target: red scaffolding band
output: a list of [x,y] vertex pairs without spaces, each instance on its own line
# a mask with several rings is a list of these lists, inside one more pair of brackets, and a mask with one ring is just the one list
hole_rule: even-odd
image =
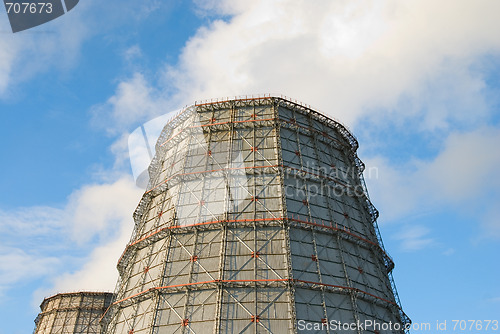
[[343,225],[335,224],[335,227],[332,222],[328,225],[323,222],[321,224],[295,218],[289,218],[277,217],[275,218],[244,219],[228,220],[223,220],[211,221],[200,223],[180,226],[178,225],[165,227],[149,234],[129,244],[124,251],[118,261],[119,264],[129,248],[162,232],[169,230],[215,224],[225,223],[254,222],[277,221],[286,220],[295,222],[306,225],[314,226],[340,232],[345,233],[375,247],[385,255],[389,259],[391,258],[380,245],[357,234],[352,232]]
[[319,282],[315,282],[297,279],[265,279],[243,280],[219,280],[214,280],[173,285],[158,287],[154,287],[143,291],[122,299],[114,302],[113,305],[119,304],[125,301],[138,296],[157,290],[162,290],[176,288],[180,288],[199,285],[208,284],[233,283],[246,283],[269,282],[277,282],[300,283],[307,284],[313,286],[322,286],[351,291],[359,293],[378,299],[395,306],[399,308],[399,306],[394,302],[357,288],[349,287],[340,285],[328,284]]

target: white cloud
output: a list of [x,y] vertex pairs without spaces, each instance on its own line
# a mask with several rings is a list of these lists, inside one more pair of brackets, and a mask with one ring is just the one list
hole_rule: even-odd
[[453,248],[449,248],[445,250],[442,254],[446,256],[450,256],[454,254],[455,253],[455,249]]
[[96,235],[106,238],[110,235],[115,236],[117,229],[119,232],[123,224],[133,225],[132,218],[133,210],[137,204],[139,199],[138,195],[142,192],[135,188],[133,183],[128,179],[121,179],[111,184],[88,185],[77,191],[72,194],[69,203],[68,208],[71,218],[71,236],[74,241],[81,244],[87,242]]
[[178,67],[167,68],[167,78],[178,91],[177,98],[188,103],[206,98],[253,93],[283,93],[316,106],[350,124],[377,107],[394,111],[402,99],[409,99],[413,107],[396,111],[391,117],[401,114],[424,113],[424,127],[445,128],[449,121],[467,122],[472,118],[470,111],[474,106],[474,117],[483,114],[488,103],[483,99],[484,79],[481,73],[472,68],[480,55],[500,52],[500,40],[490,32],[500,26],[500,3],[493,1],[467,2],[445,1],[437,3],[433,1],[314,1],[227,1],[214,5],[213,1],[201,2],[206,8],[235,15],[226,21],[218,20],[200,29],[184,48]]
[[6,16],[0,27],[3,33],[0,42],[0,98],[7,98],[15,94],[19,94],[15,88],[38,74],[43,73],[52,69],[65,70],[74,66],[80,55],[80,48],[82,44],[90,35],[89,29],[84,20],[80,8],[88,7],[84,5],[55,20],[42,26],[29,30],[12,34]]
[[38,206],[40,207],[19,208],[19,209],[12,211],[0,211],[0,220],[3,224],[0,224],[0,233],[4,235],[9,233],[16,234],[20,236],[30,236],[43,235],[48,236],[57,231],[64,231],[65,227],[65,222],[67,218],[65,210],[59,208]]
[[489,298],[488,301],[491,302],[496,303],[500,303],[500,297],[492,297],[494,298]]
[[500,179],[496,178],[498,166],[500,166],[500,152],[497,148],[497,143],[500,143],[500,129],[486,128],[480,128],[474,132],[464,133],[456,133],[449,136],[441,153],[431,164],[422,164],[421,169],[425,170],[421,179],[425,177],[440,198],[441,197],[458,202],[486,195],[484,192],[491,189],[495,189],[500,186]]
[[[150,119],[198,100],[256,93],[285,94],[312,105],[350,125],[369,116],[373,123],[390,121],[404,123],[409,117],[420,130],[450,130],[457,124],[476,127],[488,119],[492,104],[482,62],[483,56],[499,54],[500,40],[490,33],[500,25],[500,3],[493,1],[482,1],[471,3],[448,1],[436,3],[432,1],[323,1],[288,0],[272,1],[228,1],[197,0],[197,11],[211,15],[225,15],[225,20],[217,19],[200,28],[184,47],[175,66],[168,65],[154,69],[155,77],[149,78],[139,71],[118,84],[115,94],[104,103],[91,108],[95,124],[105,124],[108,131],[113,134],[124,132]],[[131,46],[123,56],[131,62],[140,52],[139,46]]]
[[394,238],[401,241],[401,246],[402,250],[407,251],[417,251],[429,246],[433,244],[434,240],[428,236],[430,230],[423,226],[415,225],[417,226],[404,226],[401,230]]
[[[500,40],[490,32],[500,25],[500,3],[493,1],[466,2],[446,1],[436,3],[432,1],[324,1],[287,0],[273,1],[200,1],[195,1],[200,12],[230,16],[225,20],[217,19],[202,27],[187,42],[175,66],[169,65],[154,71],[161,74],[152,81],[139,72],[119,83],[115,94],[105,104],[92,108],[97,123],[115,124],[110,131],[119,132],[164,113],[197,100],[256,93],[284,94],[312,105],[350,125],[369,116],[374,124],[387,121],[404,122],[411,118],[420,130],[452,130],[456,124],[469,127],[481,125],[488,119],[493,103],[486,79],[487,66],[482,61],[484,56],[500,54]],[[131,47],[129,52],[136,53],[137,47]]]
[[0,295],[11,286],[17,283],[23,283],[46,276],[57,271],[62,262],[60,257],[52,253],[64,249],[64,237],[66,230],[66,212],[60,208],[42,207],[31,207],[29,208],[20,208],[9,212],[0,210]]
[[496,238],[500,239],[500,207],[498,207],[498,198],[496,198],[497,205],[489,206],[484,209],[485,212],[482,215],[484,234],[480,237],[487,238]]
[[143,74],[135,72],[132,77],[119,83],[116,94],[109,98],[107,102],[93,107],[91,111],[93,119],[93,123],[98,126],[103,127],[111,134],[119,133],[130,129],[130,127],[140,121],[145,122],[153,117],[161,115],[169,111],[168,104],[164,99],[159,91],[147,82]]
[[[14,66],[15,60],[20,48],[19,41],[11,36],[6,36],[5,32],[0,40],[0,97],[3,97],[11,80],[12,73],[12,67]],[[1,20],[4,22],[0,22],[0,31],[9,31],[10,28],[5,20]]]
[[488,127],[482,127],[474,131],[465,133],[454,133],[447,138],[443,146],[443,150],[431,161],[413,160],[401,166],[394,166],[385,158],[379,156],[371,159],[365,159],[368,168],[376,168],[378,172],[377,178],[367,178],[368,187],[376,205],[381,210],[384,221],[393,221],[410,214],[423,213],[446,208],[451,208],[457,211],[472,216],[474,221],[479,223],[491,237],[500,235],[500,226],[497,219],[498,215],[497,205],[500,198],[500,181],[497,176],[497,169],[500,164],[500,151],[495,147],[500,141],[500,129]]
[[77,66],[82,55],[81,50],[85,42],[94,36],[109,33],[115,29],[145,20],[154,12],[172,10],[172,5],[158,0],[145,0],[141,1],[125,0],[111,0],[106,2],[95,0],[80,1],[74,9],[62,16],[50,22],[23,32],[12,34],[6,15],[0,26],[1,33],[0,46],[0,98],[7,98],[19,92],[18,86],[23,84],[37,75],[42,73],[60,71],[64,72]]
[[67,209],[72,217],[70,238],[74,241],[73,245],[88,242],[94,237],[99,236],[98,244],[93,244],[91,253],[84,257],[85,264],[74,271],[60,273],[53,278],[53,287],[43,291],[108,290],[113,291],[117,276],[116,264],[132,232],[134,224],[132,217],[133,212],[143,191],[136,187],[131,177],[126,177],[109,184],[102,184],[86,186],[72,194]]
[[104,242],[100,245],[94,248],[90,254],[85,257],[85,261],[83,265],[74,271],[53,273],[51,280],[51,286],[38,289],[34,294],[35,303],[50,295],[60,292],[83,291],[113,291],[118,278],[118,272],[116,268],[116,264],[128,241],[132,232],[133,225],[129,224],[122,224],[117,227],[119,235]]
[[134,225],[132,215],[142,193],[135,185],[131,177],[122,177],[110,183],[87,185],[76,191],[69,197],[68,202],[63,208],[39,207],[21,208],[7,212],[1,210],[0,241],[0,289],[7,289],[16,283],[41,278],[45,279],[43,285],[36,293],[36,298],[67,290],[113,290],[116,279],[116,263],[130,236]]
[[31,253],[19,248],[0,246],[0,296],[12,285],[16,283],[29,281],[46,275],[50,273],[54,273],[55,269],[59,267],[60,263],[60,259],[55,256],[41,256]]
[[142,57],[143,55],[142,51],[139,45],[133,45],[125,50],[124,53],[124,59],[129,62],[130,62]]

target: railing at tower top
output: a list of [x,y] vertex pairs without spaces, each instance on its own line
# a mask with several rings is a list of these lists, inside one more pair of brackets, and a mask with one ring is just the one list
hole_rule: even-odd
[[349,136],[357,143],[357,140],[350,130],[349,127],[333,116],[324,112],[317,108],[314,108],[310,105],[282,94],[275,94],[266,93],[262,94],[241,95],[230,97],[224,97],[201,100],[199,101],[195,101],[194,106],[198,106],[203,105],[219,103],[234,101],[246,101],[264,99],[276,98],[281,99],[299,106],[306,108],[315,113],[319,114],[332,120],[336,122],[343,127],[349,132]]

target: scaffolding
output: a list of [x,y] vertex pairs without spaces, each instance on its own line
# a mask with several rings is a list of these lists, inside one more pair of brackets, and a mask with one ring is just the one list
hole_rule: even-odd
[[110,305],[113,294],[102,292],[76,292],[74,293],[61,293],[44,299],[40,307],[41,311],[35,320],[36,327],[33,333],[37,334],[97,334],[101,333],[101,328],[99,321],[106,310]]
[[397,323],[389,330],[355,327],[352,333],[403,333],[410,321],[401,308],[391,273],[394,263],[384,248],[376,222],[378,213],[370,201],[362,175],[364,166],[356,153],[359,143],[345,126],[308,106],[284,97],[260,96],[201,102],[186,108],[165,126],[156,145],[156,154],[149,168],[149,185],[134,214],[135,226],[132,237],[118,262],[119,278],[113,303],[102,318],[103,333],[298,333],[300,323],[309,323],[319,328],[318,333],[334,333],[331,324]]

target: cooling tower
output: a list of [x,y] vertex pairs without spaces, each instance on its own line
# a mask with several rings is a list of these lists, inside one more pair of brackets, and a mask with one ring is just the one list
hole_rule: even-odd
[[384,249],[376,223],[378,213],[369,200],[362,174],[364,166],[357,156],[358,141],[342,124],[306,106],[286,98],[266,96],[200,103],[185,109],[165,126],[157,143],[155,156],[149,169],[150,182],[134,214],[135,224],[133,235],[118,263],[120,277],[116,290],[116,298],[103,318],[104,332],[110,334],[185,333],[401,333],[410,321],[401,309],[391,274],[394,264]]
[[99,322],[105,311],[109,306],[112,299],[112,293],[88,292],[77,292],[75,293],[64,293],[55,295],[45,299],[40,306],[41,312],[35,320],[36,327],[34,331],[35,334],[97,334],[101,333],[101,328]]

